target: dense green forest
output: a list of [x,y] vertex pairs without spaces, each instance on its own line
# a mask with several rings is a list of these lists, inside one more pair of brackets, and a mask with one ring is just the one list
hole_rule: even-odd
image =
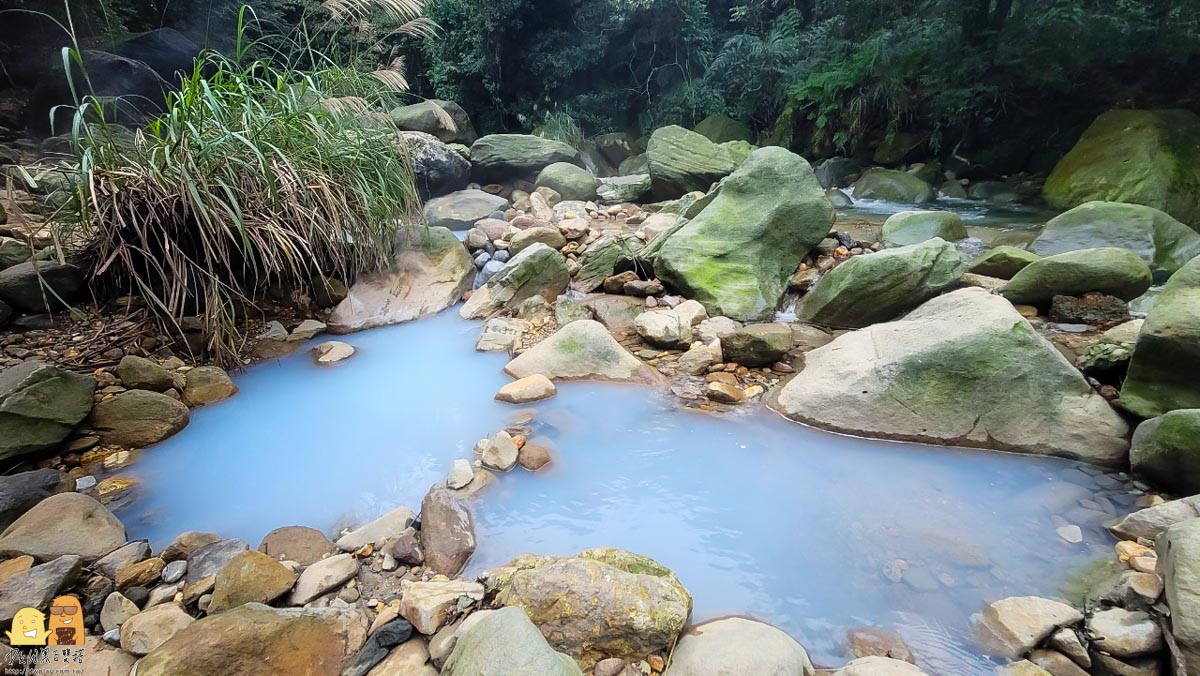
[[[666,124],[692,125],[710,114],[722,113],[747,123],[760,141],[788,145],[809,157],[856,152],[903,130],[929,135],[930,148],[944,156],[960,150],[999,173],[1046,169],[1100,111],[1112,107],[1200,107],[1200,85],[1194,75],[1200,63],[1200,3],[1171,0],[901,0],[428,0],[424,13],[441,27],[436,37],[423,40],[395,34],[386,21],[363,20],[356,31],[337,33],[338,47],[371,69],[404,57],[414,95],[455,100],[471,113],[481,133],[531,129],[548,124],[560,134],[626,131],[639,135]],[[131,0],[102,3],[71,3],[79,26],[95,35],[113,35],[164,26],[179,28],[201,42],[221,47],[232,37],[236,3],[196,0],[174,2]],[[252,1],[262,32],[296,36],[295,26],[305,24],[305,39],[322,40],[323,9],[317,2]]]

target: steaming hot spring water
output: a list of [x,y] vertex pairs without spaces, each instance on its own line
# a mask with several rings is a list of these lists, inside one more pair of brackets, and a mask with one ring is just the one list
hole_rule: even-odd
[[[1122,482],[1089,466],[1056,459],[859,439],[835,435],[790,422],[763,408],[719,416],[679,409],[667,394],[645,385],[563,383],[557,396],[538,404],[534,436],[555,448],[554,462],[536,474],[515,468],[473,501],[479,546],[465,574],[473,575],[525,552],[566,555],[597,546],[613,546],[648,555],[674,569],[694,597],[693,622],[726,615],[747,615],[775,624],[800,640],[817,663],[840,664],[846,659],[846,630],[871,625],[897,630],[932,674],[989,674],[993,665],[968,639],[972,618],[988,601],[1009,595],[1064,594],[1071,575],[1110,555],[1113,541],[1101,525],[1133,503]],[[455,458],[472,458],[475,441],[501,428],[520,408],[492,400],[505,382],[503,354],[473,351],[480,325],[449,310],[433,318],[347,336],[358,354],[336,367],[316,367],[304,351],[252,367],[239,377],[237,397],[197,410],[185,431],[146,452],[132,468],[142,483],[140,497],[120,514],[134,536],[160,548],[183,530],[206,530],[256,543],[273,528],[297,523],[327,530],[365,521],[397,506],[418,507],[427,488],[444,477]],[[1070,545],[1055,530],[1068,521],[1083,528],[1083,542]],[[1085,497],[1106,511],[1080,507]]]

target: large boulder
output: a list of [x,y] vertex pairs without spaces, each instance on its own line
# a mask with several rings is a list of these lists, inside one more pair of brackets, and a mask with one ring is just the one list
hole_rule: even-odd
[[737,163],[727,149],[723,148],[702,135],[677,126],[669,126],[655,130],[647,146],[647,156],[653,194],[659,200],[673,199],[693,191],[707,192],[712,184],[730,174],[737,168]]
[[208,676],[212,674],[227,676],[255,676],[265,673],[289,674],[295,676],[329,676],[340,673],[352,661],[366,640],[368,623],[361,611],[331,608],[303,608],[275,609],[254,602],[195,622],[180,630],[137,664],[138,676]]
[[490,278],[486,284],[475,291],[459,311],[462,317],[468,319],[483,318],[503,309],[514,309],[527,299],[537,295],[551,302],[567,289],[570,279],[565,257],[561,253],[541,242],[535,242],[514,255]]
[[702,303],[711,315],[721,315],[741,320],[762,319],[771,316],[787,287],[787,281],[805,255],[829,233],[835,211],[818,184],[806,160],[780,147],[767,147],[754,151],[739,169],[722,182],[717,195],[697,216],[665,239],[658,251],[654,268],[660,279],[685,295]]
[[737,676],[753,674],[757,676],[813,676],[813,666],[802,646],[781,630],[766,624],[743,618],[732,617],[703,623],[688,629],[676,645],[670,666],[664,676]]
[[445,227],[455,231],[468,230],[474,226],[476,222],[490,217],[496,212],[502,212],[510,206],[507,199],[476,189],[465,189],[432,199],[426,203],[422,213],[424,222],[431,227]]
[[1165,502],[1132,512],[1107,527],[1116,537],[1126,540],[1136,540],[1140,538],[1155,540],[1171,526],[1200,516],[1200,495]]
[[1190,495],[1200,493],[1200,409],[1179,409],[1142,422],[1136,429],[1131,442],[1130,457],[1131,467],[1135,472],[1152,480],[1155,484],[1175,493]]
[[200,55],[201,47],[181,32],[172,28],[159,28],[132,37],[115,46],[111,52],[117,55],[138,61],[148,66],[164,80],[173,83],[179,82],[181,78],[190,76],[193,72],[195,59]]
[[597,195],[598,181],[589,171],[575,164],[566,162],[557,162],[544,167],[537,177],[535,183],[536,187],[546,187],[558,192],[563,200],[585,201],[595,199]]
[[1004,598],[989,604],[976,623],[973,633],[974,640],[990,654],[1009,659],[1019,659],[1038,645],[1057,629],[1083,621],[1083,614],[1078,610],[1064,603],[1038,597],[1028,596]]
[[580,669],[570,657],[554,651],[521,608],[509,607],[488,613],[459,636],[441,672],[445,676],[582,676]]
[[868,255],[855,256],[824,274],[803,298],[797,308],[797,320],[839,328],[859,328],[894,318],[955,285],[967,268],[967,263],[952,244],[938,237],[917,244],[888,249]]
[[160,442],[183,429],[189,422],[189,411],[186,405],[167,395],[144,390],[129,390],[96,404],[89,418],[89,425],[98,432],[104,443],[131,448],[140,448]]
[[95,561],[124,544],[126,536],[124,526],[109,510],[92,497],[83,494],[67,492],[54,495],[43,500],[15,521],[0,534],[0,553],[7,556],[28,555],[38,560],[49,560],[66,555],[79,555],[87,564]]
[[94,378],[64,370],[40,361],[25,361],[0,372],[0,460],[48,450],[57,446],[91,412],[96,382]]
[[974,260],[968,272],[975,274],[1009,280],[1025,267],[1039,259],[1039,255],[1011,246],[1003,245],[991,249]]
[[641,658],[672,645],[691,612],[692,598],[672,571],[651,559],[621,550],[601,548],[585,551],[574,557],[524,555],[499,568],[486,572],[482,578],[500,606],[521,606],[553,647],[575,658],[583,668],[590,669],[597,660],[608,657]]
[[887,247],[895,247],[911,245],[935,238],[939,238],[951,242],[965,239],[968,235],[961,217],[956,213],[944,211],[905,211],[893,215],[886,219],[882,227],[882,240]]
[[147,655],[165,643],[178,632],[196,621],[177,603],[164,603],[135,614],[123,623],[120,629],[120,645],[123,650],[137,656]]
[[595,380],[652,382],[657,380],[656,373],[618,343],[602,324],[593,320],[578,320],[565,325],[548,338],[522,353],[505,366],[505,374],[521,379],[538,373],[552,380]]
[[854,186],[853,195],[856,200],[866,199],[915,204],[933,202],[936,198],[936,193],[930,185],[916,175],[894,170],[872,168],[863,173]]
[[725,115],[715,114],[707,117],[694,127],[695,132],[705,137],[714,143],[721,144],[730,141],[742,141],[753,142],[754,138],[753,133],[747,125]]
[[83,559],[76,555],[62,555],[48,562],[13,574],[0,584],[0,623],[7,625],[21,609],[29,607],[40,609],[48,606],[54,597],[70,588],[78,578],[83,568]]
[[1128,301],[1141,295],[1152,286],[1152,275],[1148,266],[1133,252],[1119,248],[1098,248],[1072,251],[1043,258],[1033,262],[1016,273],[1002,291],[1004,297],[1017,304],[1030,304],[1049,303],[1055,295],[1079,296],[1091,292],[1103,293]]
[[466,188],[470,180],[470,162],[462,155],[432,135],[416,131],[409,131],[398,134],[397,144],[407,156],[413,167],[413,178],[421,198],[426,200],[446,195]]
[[211,615],[249,603],[269,603],[289,592],[297,579],[297,574],[272,557],[258,551],[250,550],[241,552],[219,569],[215,577],[212,598],[206,612]]
[[19,311],[32,314],[43,313],[63,307],[77,299],[84,288],[83,275],[77,267],[55,261],[30,260],[0,271],[0,300]]
[[601,203],[611,205],[631,202],[635,203],[640,202],[648,195],[651,189],[651,179],[649,174],[635,174],[637,175],[621,176],[600,179],[596,192]]
[[1121,406],[1137,415],[1146,418],[1158,416],[1170,410],[1200,408],[1200,324],[1200,255],[1175,273],[1167,283],[1141,329],[1121,392]]
[[882,656],[866,656],[851,661],[841,668],[833,672],[829,676],[926,676],[925,672],[911,663]]
[[572,288],[585,293],[589,293],[600,288],[606,278],[616,273],[618,263],[624,260],[633,260],[644,245],[640,239],[630,234],[616,233],[603,236],[587,246],[578,258],[580,266],[571,284]]
[[1028,247],[1030,251],[1042,256],[1050,256],[1075,250],[1109,247],[1128,249],[1139,256],[1150,267],[1156,281],[1163,281],[1190,260],[1200,254],[1200,234],[1158,209],[1141,205],[1110,202],[1088,202],[1051,219]]
[[44,499],[67,489],[73,482],[67,481],[62,473],[55,469],[44,468],[8,475],[0,476],[0,528],[6,528],[22,515]]
[[901,320],[872,326],[840,336],[825,346],[807,353],[805,369],[771,395],[773,407],[789,418],[834,431],[855,435],[1077,458],[1104,465],[1121,465],[1126,459],[1128,426],[1059,351],[1038,334],[1008,302],[979,288],[967,288],[932,299]]
[[402,237],[391,269],[364,277],[351,286],[347,295],[334,309],[328,320],[328,329],[334,333],[345,333],[429,317],[457,302],[470,287],[475,271],[469,252],[452,232],[442,227],[419,228],[414,226]]
[[421,132],[432,135],[444,143],[460,143],[469,145],[475,142],[477,135],[468,115],[464,109],[456,103],[450,101],[431,99],[414,104],[395,108],[388,113],[388,117],[397,128],[404,131]]
[[582,166],[580,152],[563,142],[531,135],[513,134],[494,134],[480,138],[471,145],[470,158],[476,178],[481,181],[496,182],[524,178],[533,178],[544,168],[555,163],[564,162]]
[[1163,626],[1170,631],[1173,638],[1171,642],[1173,656],[1179,668],[1176,673],[1185,674],[1195,673],[1200,667],[1200,518],[1193,518],[1170,526],[1157,541],[1155,546],[1158,556],[1156,571],[1164,581],[1164,598],[1170,611],[1170,618]]
[[1096,119],[1068,154],[1061,159],[1045,183],[1043,193],[1048,203],[1057,208],[1068,209],[1090,201],[1105,201],[1141,204],[1159,209],[1192,226],[1200,226],[1200,117],[1188,110],[1110,110]]
[[452,490],[435,486],[423,499],[421,514],[421,545],[426,565],[435,573],[451,576],[458,574],[474,552],[476,545],[473,521],[470,511],[455,495]]
[[[152,67],[135,57],[131,58],[109,52],[85,49],[79,53],[84,68],[71,61],[71,79],[67,78],[59,55],[56,50],[49,71],[39,79],[26,108],[28,130],[33,136],[39,137],[70,132],[75,102],[85,95],[92,95],[105,107],[107,119],[121,124],[140,123],[147,117],[161,112],[165,105],[166,92],[176,89],[176,85],[160,76]],[[72,82],[77,89],[72,93]]]

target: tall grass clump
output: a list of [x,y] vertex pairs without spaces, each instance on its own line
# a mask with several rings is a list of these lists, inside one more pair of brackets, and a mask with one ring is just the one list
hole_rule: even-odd
[[[62,220],[71,232],[61,240],[77,242],[73,255],[90,275],[97,296],[141,295],[168,334],[181,335],[183,317],[199,316],[210,351],[219,362],[233,363],[241,340],[238,328],[256,290],[275,283],[302,289],[327,275],[349,280],[359,273],[387,267],[395,252],[397,219],[413,214],[418,203],[411,167],[393,143],[394,131],[354,105],[330,105],[326,100],[326,83],[346,84],[346,72],[332,65],[302,71],[247,57],[250,48],[239,41],[232,57],[206,51],[168,99],[163,114],[131,133],[102,120],[102,102],[86,95],[79,102],[72,134],[79,169]],[[309,49],[306,61],[325,63]],[[385,84],[368,74],[359,80]]]

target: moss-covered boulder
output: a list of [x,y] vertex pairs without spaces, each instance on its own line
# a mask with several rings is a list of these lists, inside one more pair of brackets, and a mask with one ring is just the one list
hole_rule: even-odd
[[525,555],[484,574],[485,585],[500,605],[522,607],[554,648],[575,658],[586,671],[600,659],[614,657],[639,659],[672,645],[683,627],[691,611],[692,599],[673,572],[652,559],[622,550],[601,548],[585,551],[573,557]]
[[673,199],[693,191],[707,192],[713,183],[732,173],[739,166],[729,152],[702,135],[677,126],[668,126],[655,131],[649,141],[647,150],[648,172],[651,177],[653,193],[656,199],[663,200]]
[[769,398],[772,406],[791,419],[831,430],[855,435],[1077,458],[1104,465],[1122,465],[1126,459],[1128,426],[1106,401],[1094,391],[1075,367],[1028,323],[1007,301],[980,288],[967,288],[936,297],[897,321],[878,324],[839,336],[830,343],[807,353],[804,369]]
[[430,200],[425,205],[422,212],[424,224],[435,228],[440,227],[457,231],[470,229],[479,221],[489,217],[497,211],[503,211],[509,207],[509,202],[505,198],[476,189],[466,189],[453,192]]
[[1017,304],[1032,304],[1047,303],[1056,295],[1079,296],[1089,292],[1099,292],[1128,301],[1142,295],[1152,284],[1152,275],[1148,266],[1130,250],[1110,247],[1072,251],[1040,259],[1028,265],[1014,275],[1002,291],[1003,296]]
[[1039,255],[1030,252],[1013,246],[1001,245],[984,253],[973,261],[968,272],[975,274],[1004,279],[1010,279],[1025,267],[1041,258]]
[[539,187],[547,187],[556,191],[560,194],[563,200],[586,201],[594,199],[597,194],[597,180],[589,171],[574,164],[565,162],[559,162],[548,165],[538,174],[535,184]]
[[445,676],[582,676],[582,672],[571,657],[553,650],[522,608],[510,607],[492,611],[486,611],[477,619],[472,619],[456,642],[441,672]]
[[130,448],[140,448],[160,442],[183,429],[189,423],[189,410],[185,405],[170,396],[145,390],[129,390],[96,404],[89,419],[89,425],[98,432],[104,443]]
[[855,200],[865,199],[917,204],[933,202],[936,198],[936,193],[930,185],[915,175],[900,171],[876,168],[872,168],[864,172],[854,185],[853,196]]
[[67,371],[47,363],[30,360],[0,371],[0,460],[53,449],[88,415],[92,408],[96,381],[92,377]]
[[1090,201],[1128,202],[1154,207],[1191,226],[1200,226],[1200,117],[1188,110],[1110,110],[1096,119],[1068,154],[1061,159],[1044,185],[1043,193],[1047,202],[1060,209],[1068,209]]
[[730,141],[738,141],[753,142],[754,138],[753,133],[747,125],[725,115],[711,115],[703,120],[694,127],[695,132],[704,136],[715,143],[720,144]]
[[534,178],[544,168],[552,164],[561,162],[582,165],[580,152],[563,142],[531,135],[513,134],[494,134],[480,138],[471,145],[470,157],[475,177],[482,182],[502,182],[507,180]]
[[967,263],[951,243],[935,238],[913,245],[884,250],[870,255],[855,256],[823,275],[801,301],[797,309],[797,320],[838,328],[859,328],[892,319],[956,284],[967,268]]
[[953,212],[941,211],[904,211],[888,217],[882,227],[882,240],[887,247],[897,247],[915,244],[934,238],[940,238],[949,242],[965,239],[968,235],[961,217]]
[[603,236],[588,246],[579,256],[580,267],[571,284],[573,289],[586,293],[593,292],[602,286],[604,279],[615,274],[619,262],[625,260],[633,260],[645,245],[640,239],[630,234],[617,233]]
[[1156,484],[1172,492],[1185,495],[1200,493],[1200,409],[1180,409],[1145,421],[1138,426],[1133,436],[1130,451],[1130,464],[1135,473],[1148,478]]
[[619,176],[601,179],[596,189],[597,196],[602,204],[613,205],[624,203],[640,203],[651,191],[651,180],[649,174],[636,174],[638,175]]
[[592,320],[578,320],[565,325],[548,338],[522,353],[505,366],[505,373],[517,379],[539,374],[553,380],[584,380],[653,382],[657,380],[657,373],[624,348],[600,322]]
[[724,315],[738,320],[761,319],[771,316],[802,258],[828,234],[835,213],[806,160],[778,146],[756,150],[737,171],[722,182],[717,196],[690,221],[673,233],[658,236],[663,239],[654,262],[657,277],[683,294],[702,303],[710,315]]
[[1135,253],[1150,267],[1155,279],[1161,283],[1191,259],[1200,254],[1200,234],[1162,211],[1146,206],[1113,202],[1088,202],[1051,219],[1040,234],[1029,246],[1029,250],[1042,256],[1047,256],[1084,249],[1103,247],[1125,248]]
[[399,130],[423,132],[434,136],[444,143],[460,143],[470,145],[478,138],[476,132],[466,111],[456,103],[449,101],[432,99],[415,104],[394,108],[387,115]]
[[523,301],[534,296],[539,296],[551,302],[567,289],[570,279],[565,257],[561,253],[541,242],[535,242],[516,254],[480,288],[475,291],[460,310],[460,316],[469,319],[483,318],[503,309],[515,309]]
[[1123,407],[1143,418],[1159,416],[1171,410],[1200,408],[1200,325],[1200,257],[1197,257],[1176,272],[1164,287],[1157,303],[1146,318],[1139,335],[1126,379],[1123,384],[1120,399]]

